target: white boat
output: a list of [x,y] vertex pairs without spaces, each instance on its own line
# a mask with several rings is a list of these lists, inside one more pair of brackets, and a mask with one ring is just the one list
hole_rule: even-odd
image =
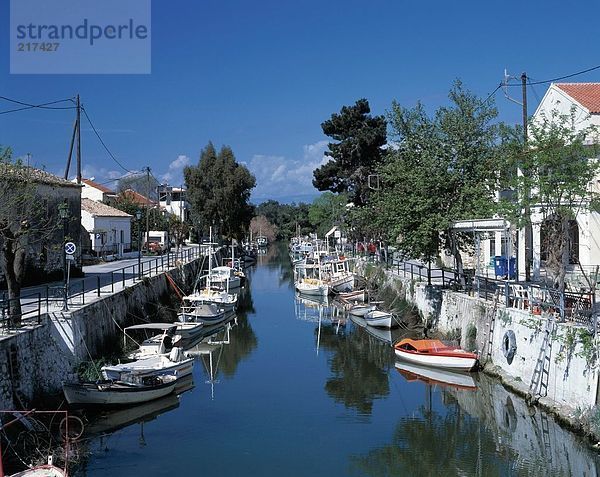
[[332,291],[336,293],[346,293],[352,291],[354,288],[355,276],[348,268],[348,260],[338,258],[338,257],[333,258],[329,257],[324,259],[321,263],[322,271],[321,270],[322,279],[329,284]]
[[364,303],[367,299],[367,291],[363,289],[364,290],[359,290],[347,292],[342,292],[337,295],[341,299],[351,303],[358,303],[356,302]]
[[227,266],[220,266],[212,268],[209,278],[211,285],[220,287],[225,290],[233,289],[241,287],[241,277],[236,274],[236,270],[234,268]]
[[[138,349],[129,354],[127,358],[134,359],[139,359],[159,354],[167,354],[171,352],[174,343],[176,343],[180,337],[177,333],[177,323],[146,323],[131,326],[124,328],[124,345],[127,345],[128,338],[139,346]],[[152,332],[161,331],[163,332],[144,339],[140,344],[135,338],[133,333],[139,331]]]
[[391,313],[379,310],[373,310],[368,312],[363,316],[368,325],[376,327],[389,328],[393,328],[396,324],[393,314]]
[[295,287],[298,292],[305,295],[316,296],[320,296],[324,297],[328,296],[330,291],[329,286],[321,280],[313,278],[300,278],[295,282]]
[[224,290],[214,290],[208,287],[206,287],[182,298],[184,306],[193,306],[204,303],[212,303],[225,310],[226,312],[235,310],[238,299],[238,295],[234,293],[229,293]]
[[376,310],[376,304],[356,303],[358,304],[351,305],[348,309],[348,313],[352,315],[360,317],[364,317],[368,313]]
[[43,465],[34,467],[11,475],[8,477],[65,477],[67,476],[66,472],[61,469],[50,464],[46,464],[48,465]]
[[435,367],[458,371],[468,371],[474,368],[477,363],[477,355],[466,351],[458,347],[448,346],[439,340],[433,339],[428,339],[414,340],[406,338],[394,345],[395,352],[397,357],[405,361],[416,364],[431,367]]
[[409,381],[419,380],[431,384],[447,386],[467,390],[475,390],[477,387],[476,383],[471,374],[454,371],[450,371],[445,369],[429,367],[407,362],[400,361],[396,361],[395,366],[398,371]]
[[391,329],[379,328],[374,327],[368,325],[366,321],[362,318],[357,316],[350,316],[350,320],[356,325],[362,328],[371,336],[380,341],[390,345],[392,344],[392,334]]
[[196,304],[184,302],[178,315],[178,320],[183,323],[215,324],[224,320],[225,318],[225,309],[213,303],[196,303]]
[[176,334],[180,336],[182,340],[192,340],[201,335],[205,325],[201,322],[188,322],[186,323],[180,322],[176,324],[177,328]]
[[173,392],[176,384],[176,378],[173,376],[162,376],[158,377],[147,378],[144,383],[140,384],[118,381],[103,381],[91,383],[63,383],[63,391],[67,402],[72,405],[84,405],[88,404],[105,405],[130,405],[149,401],[163,397]]
[[125,381],[135,383],[141,383],[146,377],[171,375],[177,378],[183,377],[192,373],[194,359],[186,358],[180,347],[174,347],[171,351],[168,356],[161,354],[157,354],[141,359],[127,363],[123,363],[115,365],[106,365],[101,368],[101,372],[104,378],[108,380],[112,380]]

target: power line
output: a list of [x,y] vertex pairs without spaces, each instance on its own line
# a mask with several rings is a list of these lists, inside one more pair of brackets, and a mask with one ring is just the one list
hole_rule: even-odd
[[0,99],[7,101],[12,103],[21,105],[23,107],[8,110],[0,111],[0,114],[6,114],[26,110],[37,108],[37,109],[58,110],[63,110],[76,109],[76,106],[72,106],[50,107],[50,105],[56,104],[64,102],[70,102],[74,101],[70,98],[54,101],[39,104],[35,105],[2,96],[0,96]]
[[83,107],[81,108],[92,129],[96,135],[102,145],[106,151],[115,163],[125,171],[129,173],[133,173],[134,172],[128,169],[120,163],[109,149],[96,129],[93,124],[85,108]]
[[[541,80],[529,83],[530,86],[550,83],[566,79],[583,74],[596,70],[600,69],[600,65],[586,69],[570,74],[554,78],[546,80]],[[506,86],[521,86],[521,84],[506,84]]]

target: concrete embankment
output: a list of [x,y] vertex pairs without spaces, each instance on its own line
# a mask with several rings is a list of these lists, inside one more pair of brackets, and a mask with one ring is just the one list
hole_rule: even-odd
[[599,381],[597,339],[587,329],[569,322],[563,323],[554,322],[548,327],[549,317],[545,315],[534,315],[530,311],[506,306],[503,297],[496,302],[445,289],[399,276],[391,272],[362,264],[362,271],[368,275],[378,274],[379,287],[392,290],[417,309],[426,327],[431,330],[458,340],[461,346],[477,350],[485,372],[500,378],[503,384],[533,403],[537,403],[568,424],[598,440],[600,436],[600,413],[597,406]]
[[82,307],[71,306],[68,312],[50,311],[42,316],[41,324],[23,328],[12,334],[0,337],[0,406],[4,409],[20,409],[48,395],[60,393],[62,381],[77,377],[74,373],[78,364],[101,356],[117,349],[122,341],[122,327],[146,319],[157,321],[158,310],[173,307],[173,290],[167,278],[167,273],[179,284],[192,285],[203,262],[201,257],[190,262],[136,281],[132,279],[122,288],[95,298]]

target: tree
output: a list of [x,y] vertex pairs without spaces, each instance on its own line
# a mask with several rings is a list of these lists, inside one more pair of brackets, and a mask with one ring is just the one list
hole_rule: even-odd
[[454,255],[458,269],[462,269],[461,251],[471,243],[471,236],[452,232],[452,225],[456,220],[486,217],[492,213],[497,181],[497,127],[491,123],[497,113],[493,106],[464,90],[461,83],[457,80],[449,94],[451,106],[439,108],[433,117],[429,117],[420,103],[414,109],[405,109],[394,101],[389,118],[396,146],[387,155],[385,164],[380,168],[381,188],[374,201],[372,214],[380,229],[387,230],[387,240],[398,243],[406,256],[431,261],[443,248]]
[[308,218],[309,212],[309,205],[304,203],[281,204],[274,200],[269,200],[257,206],[256,214],[265,216],[267,220],[277,227],[277,239],[287,239],[298,234],[305,235],[314,230]]
[[217,155],[214,145],[210,143],[202,150],[198,166],[189,166],[184,169],[184,174],[193,221],[207,233],[209,226],[216,225],[221,234],[233,238],[242,238],[246,232],[254,213],[254,208],[249,202],[251,190],[255,187],[255,178],[245,166],[237,163],[231,147],[223,146]]
[[332,226],[340,224],[346,211],[347,197],[346,193],[338,194],[334,194],[330,192],[325,192],[315,199],[309,207],[309,221],[319,236],[323,237]]
[[253,237],[263,236],[267,238],[271,242],[275,241],[277,237],[278,230],[276,225],[272,224],[264,215],[259,215],[252,218],[249,229]]
[[28,249],[37,243],[48,241],[58,229],[57,212],[49,210],[48,201],[38,194],[34,169],[23,165],[20,161],[12,161],[11,149],[0,147],[0,216],[0,267],[5,277],[8,290],[9,304],[9,315],[12,326],[20,326],[22,313],[20,300],[21,290],[26,268],[26,257]]
[[324,153],[332,159],[314,171],[313,185],[320,191],[329,191],[337,193],[347,192],[350,200],[358,206],[365,204],[369,195],[368,176],[374,173],[382,158],[382,148],[386,143],[386,121],[384,116],[371,116],[369,102],[365,99],[360,99],[352,106],[344,106],[339,113],[332,114],[331,118],[321,124],[324,134],[339,142],[328,144],[329,150]]
[[[550,118],[543,117],[536,121],[530,121],[527,148],[517,139],[508,144],[508,164],[515,170],[519,169],[520,173],[511,175],[507,184],[517,191],[517,201],[504,203],[511,217],[521,226],[530,224],[534,215],[540,223],[543,233],[542,249],[546,252],[546,269],[553,278],[555,289],[564,290],[566,269],[570,262],[572,246],[570,239],[570,227],[580,214],[597,209],[600,195],[596,187],[589,187],[600,171],[597,145],[586,145],[586,138],[593,137],[598,132],[596,127],[592,126],[576,131],[573,126],[575,118],[571,115],[560,115],[554,112]],[[530,217],[526,213],[527,209],[532,211]]]

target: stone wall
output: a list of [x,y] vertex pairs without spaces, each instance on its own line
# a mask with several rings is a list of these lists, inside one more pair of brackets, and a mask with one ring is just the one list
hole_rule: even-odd
[[[121,328],[128,325],[135,317],[149,319],[156,313],[157,305],[170,300],[171,292],[164,272],[155,276],[146,278],[132,286],[66,313],[54,312],[44,316],[40,325],[20,329],[17,333],[0,338],[0,408],[5,409],[20,409],[28,406],[32,401],[51,394],[60,394],[62,381],[75,378],[74,369],[78,363],[102,356],[107,351],[117,348],[123,337]],[[167,272],[179,283],[193,284],[202,260],[202,258]]]
[[[385,284],[396,290],[405,299],[416,306],[426,326],[432,329],[459,339],[461,345],[466,347],[469,339],[473,340],[485,370],[502,378],[504,383],[523,395],[528,395],[536,366],[544,343],[548,316],[533,315],[530,311],[506,307],[501,298],[495,309],[495,321],[490,345],[490,324],[494,303],[486,300],[434,286],[428,286],[423,282],[416,282],[387,271],[384,277]],[[597,356],[598,342],[586,329],[566,323],[556,323],[551,335],[550,359],[547,392],[542,392],[538,402],[567,420],[574,422],[578,414],[597,405],[599,378]],[[512,361],[506,358],[503,349],[505,334],[511,331],[515,334],[516,350]],[[532,392],[534,400],[539,398]]]

